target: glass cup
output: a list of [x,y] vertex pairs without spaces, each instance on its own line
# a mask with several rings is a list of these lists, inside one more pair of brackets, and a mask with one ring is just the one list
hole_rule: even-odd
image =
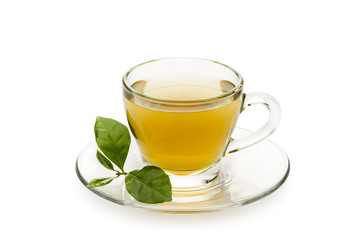
[[[243,79],[235,70],[221,63],[211,60],[196,58],[164,58],[150,61],[140,64],[130,69],[123,77],[123,92],[125,109],[130,129],[136,140],[144,162],[161,168],[170,175],[173,191],[190,191],[212,187],[222,181],[219,176],[220,168],[219,162],[224,156],[238,151],[257,143],[272,134],[279,125],[281,112],[278,102],[270,95],[263,93],[256,93],[244,94],[243,89]],[[239,115],[242,111],[255,104],[261,104],[269,110],[269,117],[267,122],[256,131],[241,139],[233,139],[231,136],[236,124]]]

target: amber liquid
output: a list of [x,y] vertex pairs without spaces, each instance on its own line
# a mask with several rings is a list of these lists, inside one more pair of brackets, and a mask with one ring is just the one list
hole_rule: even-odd
[[[242,97],[235,95],[219,101],[211,105],[207,104],[192,106],[191,108],[185,107],[167,106],[160,104],[148,102],[145,100],[140,100],[133,96],[126,94],[124,100],[129,124],[132,132],[136,139],[144,160],[169,172],[177,174],[189,174],[203,170],[209,167],[215,163],[222,157],[229,140],[242,106]],[[142,80],[134,83],[132,87],[151,97],[165,99],[172,101],[194,101],[219,96],[234,86],[231,82],[220,80],[210,85],[205,85],[203,81],[197,81],[193,78],[176,85],[165,84],[166,81],[159,81],[164,84],[149,84],[153,81]],[[197,82],[202,82],[202,85],[193,85]]]

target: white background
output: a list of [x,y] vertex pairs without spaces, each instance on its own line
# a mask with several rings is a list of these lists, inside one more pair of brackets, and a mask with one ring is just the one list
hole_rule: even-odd
[[[358,1],[321,1],[317,0],[287,1],[226,1],[195,0],[167,1],[94,1],[90,0],[24,1],[0,1],[0,96],[1,196],[0,201],[1,239],[130,239],[150,238],[173,239],[213,239],[221,237],[240,239],[359,239],[360,193],[359,96],[358,92],[360,76],[360,9]],[[230,65],[244,76],[246,92],[261,91],[270,93],[278,99],[282,106],[283,114],[281,126],[272,138],[284,148],[291,160],[291,170],[289,178],[279,190],[266,198],[244,207],[217,212],[198,214],[166,214],[122,207],[96,196],[82,185],[75,174],[75,160],[81,149],[94,139],[93,126],[97,115],[124,120],[121,90],[121,76],[132,66],[151,59],[171,56],[189,56],[213,59]],[[250,112],[243,115],[244,126],[255,129],[260,120],[245,121],[247,117],[258,115]]]

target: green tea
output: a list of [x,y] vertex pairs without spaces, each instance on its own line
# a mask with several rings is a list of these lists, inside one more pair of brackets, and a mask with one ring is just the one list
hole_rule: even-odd
[[[242,106],[242,97],[235,95],[219,99],[217,97],[232,89],[234,85],[229,81],[218,79],[206,80],[207,76],[188,76],[180,80],[169,76],[155,79],[143,80],[133,83],[132,88],[155,100],[143,99],[125,94],[124,102],[130,127],[132,132],[136,139],[144,160],[169,172],[177,174],[189,174],[204,170],[218,161],[222,157],[228,143]],[[155,99],[162,99],[169,103],[159,102]],[[213,101],[204,101],[210,98],[216,98]]]

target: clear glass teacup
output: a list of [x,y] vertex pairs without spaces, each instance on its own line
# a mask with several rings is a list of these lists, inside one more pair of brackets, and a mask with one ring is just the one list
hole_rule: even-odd
[[[281,112],[278,102],[270,95],[263,93],[244,94],[243,89],[243,79],[235,70],[221,63],[211,60],[196,58],[164,58],[150,61],[140,64],[130,69],[123,77],[123,92],[125,108],[130,129],[136,140],[143,159],[145,163],[160,167],[170,175],[173,191],[184,191],[198,189],[205,189],[219,181],[220,160],[225,156],[257,143],[270,135],[279,125]],[[268,121],[256,131],[241,139],[233,139],[231,135],[236,125],[238,117],[241,112],[254,104],[264,105],[269,111]]]

